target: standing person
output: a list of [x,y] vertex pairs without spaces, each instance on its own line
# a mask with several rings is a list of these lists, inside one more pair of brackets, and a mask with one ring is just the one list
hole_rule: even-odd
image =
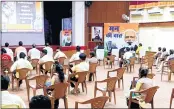
[[[43,49],[42,52],[42,56],[39,61],[38,63],[40,66],[41,71],[46,67],[42,65],[45,64],[43,63],[50,61],[54,62],[53,57],[49,55],[48,54],[46,49]],[[44,72],[47,74],[48,71]]]
[[12,49],[9,48],[9,43],[7,41],[5,44],[4,50],[5,49],[7,53],[11,58],[12,61],[14,61],[14,54],[12,50]]
[[18,46],[15,50],[15,55],[16,59],[20,59],[19,56],[19,55],[22,51],[26,56],[25,59],[27,59],[27,51],[25,47],[23,47],[23,42],[21,41],[19,41],[19,48]]
[[69,61],[70,62],[77,60],[81,59],[79,57],[80,53],[81,55],[81,50],[80,52],[81,48],[82,47],[78,46],[76,48],[76,53],[72,55],[72,56]]
[[53,57],[53,50],[50,46],[49,43],[46,43],[46,47],[42,49],[48,50],[47,51],[47,53],[48,55]]
[[29,108],[32,109],[51,109],[51,99],[50,101],[49,97],[42,95],[38,95],[33,97],[32,96],[30,103],[29,104]]
[[54,59],[59,59],[57,58],[63,57],[67,58],[67,56],[61,51],[60,47],[57,47],[55,57],[54,55]]
[[[76,65],[71,68],[72,72],[78,72],[89,71],[89,63],[86,62],[86,55],[83,53],[82,52],[79,56],[79,57],[81,61],[82,62]],[[76,76],[69,78],[73,81],[76,81],[77,83],[78,79],[78,75],[74,75]],[[72,83],[71,82],[71,87],[75,88],[74,87],[76,86]],[[71,92],[71,93],[75,93],[75,92],[74,88]],[[80,93],[79,89],[78,90]]]
[[[13,64],[10,69],[11,72],[14,72],[14,76],[18,79],[19,77],[19,73],[15,71],[19,69],[26,68],[32,70],[33,68],[31,64],[28,60],[25,59],[26,56],[25,53],[21,52],[19,55],[19,59],[13,63]],[[20,80],[19,83],[19,88],[22,83],[22,80]]]
[[1,89],[2,103],[1,101],[2,105],[1,103],[2,108],[1,106],[2,109],[4,105],[4,107],[10,105],[14,105],[15,103],[16,107],[17,105],[19,109],[22,108],[26,108],[26,106],[24,102],[19,96],[12,94],[11,95],[8,91],[8,89],[10,82],[9,78],[6,76],[1,75]]
[[32,50],[31,48],[28,53],[28,57],[32,60],[33,59],[40,59],[41,52],[37,49],[35,44],[33,44],[32,46]]

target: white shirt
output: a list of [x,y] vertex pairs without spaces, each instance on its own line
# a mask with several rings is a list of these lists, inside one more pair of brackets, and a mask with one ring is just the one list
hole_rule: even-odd
[[57,58],[63,57],[67,58],[67,56],[61,51],[59,51],[55,54],[54,59],[59,59]]
[[7,91],[1,91],[2,101],[2,105],[6,105],[10,104],[8,105],[12,104],[16,104],[20,106],[20,108],[26,108],[26,106],[24,102],[19,96],[12,94],[11,94]]
[[16,70],[16,69],[27,68],[31,70],[33,69],[32,65],[31,64],[28,60],[22,59],[18,59],[18,60],[14,62],[14,63],[11,67],[10,71],[12,72]]
[[17,47],[15,51],[15,55],[17,56],[17,59],[20,59],[19,56],[21,52],[22,52],[26,54],[26,58],[24,59],[27,59],[27,51],[25,47],[19,46],[21,47]]
[[89,71],[89,63],[88,63],[84,61],[85,62],[80,62],[82,63],[78,64],[71,68],[73,70],[71,71],[78,72]]
[[6,50],[8,55],[10,56],[12,61],[15,61],[13,60],[14,58],[13,57],[14,53],[13,52],[10,48],[6,47],[4,49]]
[[81,53],[82,52],[75,52],[77,53],[73,54],[69,61],[70,62],[74,61],[75,60],[79,60],[80,59],[79,56]]
[[170,55],[169,55],[166,60],[167,61],[171,60],[169,59],[174,59],[174,54]]
[[53,49],[50,47],[48,46],[43,49],[47,50],[47,55],[54,57],[53,56]]
[[140,59],[141,58],[144,56],[145,56],[146,52],[147,51],[143,48],[145,47],[141,47],[140,51],[139,52]]
[[31,59],[40,59],[41,52],[36,48],[33,48],[29,50],[28,55],[28,57],[29,55]]
[[54,62],[53,57],[49,55],[45,55],[41,58],[40,59],[38,63],[41,64],[45,63],[46,62],[50,61]]
[[166,51],[164,53],[163,51],[160,58],[163,58],[168,54]]
[[125,59],[129,59],[134,55],[130,52],[126,52],[123,57]]

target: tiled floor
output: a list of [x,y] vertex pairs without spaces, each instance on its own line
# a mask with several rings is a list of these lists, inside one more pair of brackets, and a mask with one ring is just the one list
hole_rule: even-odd
[[[172,88],[174,88],[174,75],[172,75],[172,81],[170,82],[167,81],[167,76],[164,76],[163,79],[162,83],[160,79],[161,78],[161,74],[155,71],[157,70],[154,67],[153,71],[156,75],[154,78],[154,84],[160,86],[160,87],[155,96],[154,101],[154,107],[157,108],[169,108],[169,104]],[[114,103],[113,98],[111,102],[107,102],[105,106],[107,108],[127,108],[126,101],[124,95],[125,92],[129,89],[131,80],[132,80],[133,76],[137,76],[138,75],[138,71],[139,65],[135,65],[135,69],[133,73],[127,73],[127,71],[124,75],[124,91],[121,86],[121,89],[116,88],[116,106]],[[81,93],[77,96],[70,94],[68,96],[68,107],[70,108],[74,108],[75,106],[75,101],[84,101],[90,99],[94,97],[94,82],[87,82],[88,93]],[[19,95],[25,102],[28,108],[28,104],[27,95],[25,83],[23,83],[20,91],[19,92],[13,91],[11,90],[11,86],[9,90],[9,91],[14,94]],[[101,80],[106,79],[107,71],[112,69],[104,69],[104,67],[103,66],[99,66],[98,68],[97,66],[97,80]],[[60,109],[61,107],[64,108],[64,105],[63,100],[60,100],[60,106],[59,104]],[[91,106],[89,105],[79,105],[79,107],[88,108]],[[43,94],[42,90],[38,90],[37,92],[37,96],[39,94]],[[30,96],[33,96],[32,90],[30,90]],[[103,95],[99,92],[98,91],[97,96]],[[172,107],[174,108],[174,101]],[[31,84],[33,84],[32,81]]]

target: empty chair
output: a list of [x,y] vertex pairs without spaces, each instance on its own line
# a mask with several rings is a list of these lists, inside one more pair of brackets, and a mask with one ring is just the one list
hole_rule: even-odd
[[[51,77],[53,74],[52,70],[54,62],[50,61],[46,62],[41,65],[44,66],[43,69],[43,74],[45,74],[47,73],[45,72],[50,73]],[[40,73],[40,71],[38,72]],[[39,75],[40,75],[41,74],[39,74]]]
[[90,63],[89,69],[89,73],[92,73],[93,79],[94,82],[94,75],[97,81],[96,70],[98,64],[96,63]]
[[106,96],[101,96],[103,97],[98,97],[82,102],[77,102],[76,100],[75,105],[75,109],[78,109],[78,104],[91,104],[91,108],[94,109],[103,109],[107,100],[110,98]]
[[[107,79],[106,79],[102,81],[97,81],[95,82],[94,97],[96,97],[96,94],[97,90],[101,91],[103,94],[103,96],[106,96],[107,91],[109,96],[109,97],[111,97],[111,93],[113,92],[114,96],[114,101],[116,105],[116,99],[115,88],[116,82],[117,82],[119,78],[117,77],[112,77]],[[106,87],[102,87],[102,88],[97,86],[98,83],[107,83],[107,86]],[[111,98],[110,98],[109,99],[110,103],[111,102]]]

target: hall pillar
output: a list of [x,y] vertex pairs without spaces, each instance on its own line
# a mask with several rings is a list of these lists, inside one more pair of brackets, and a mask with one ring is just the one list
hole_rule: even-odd
[[72,1],[72,45],[77,46],[77,45],[82,46],[86,45],[85,44],[85,5],[84,1]]

